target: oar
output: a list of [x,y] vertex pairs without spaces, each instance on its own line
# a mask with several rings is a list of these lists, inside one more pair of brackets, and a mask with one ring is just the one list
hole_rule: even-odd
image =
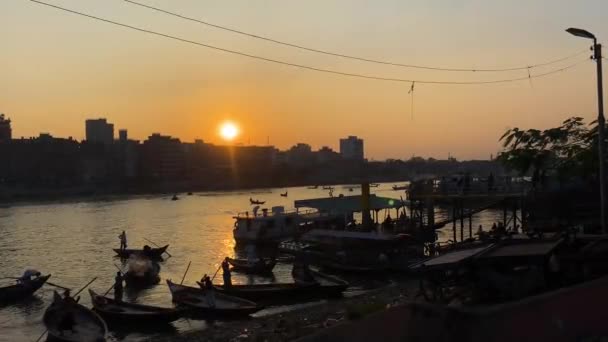
[[[77,295],[85,289],[93,282],[98,278],[96,277],[95,277],[90,281],[83,287],[77,292],[73,295],[71,296],[73,297]],[[36,340],[35,342],[39,342],[42,338],[48,331],[48,327]]]
[[185,272],[180,283],[180,285],[182,285],[186,275],[188,271],[191,264],[191,261],[189,261],[189,263]]
[[114,284],[112,284],[110,288],[103,294],[104,298],[114,287]]
[[222,265],[221,262],[218,268],[215,273],[211,279],[211,281],[213,281],[220,269]]
[[[143,239],[151,243],[157,247],[160,248],[162,247],[152,241],[146,238]],[[170,257],[172,257],[172,255],[165,250],[164,253],[165,253]]]
[[59,288],[66,290],[70,290],[71,289],[55,284],[48,281],[46,281],[45,284],[53,286]]
[[[66,290],[70,290],[70,289],[63,286],[58,285],[48,281],[46,281],[45,284],[60,288]],[[21,278],[16,277],[5,277],[2,279],[10,279],[17,280]]]
[[112,264],[120,271],[121,275],[124,275],[124,273],[122,269],[118,266],[116,264]]

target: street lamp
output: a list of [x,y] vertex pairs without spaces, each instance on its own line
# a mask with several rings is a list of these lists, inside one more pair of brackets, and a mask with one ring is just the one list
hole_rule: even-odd
[[593,40],[593,45],[594,57],[597,67],[597,78],[598,100],[598,140],[600,183],[601,218],[602,234],[607,234],[605,217],[606,201],[605,187],[604,148],[604,136],[605,120],[603,110],[603,93],[602,70],[602,48],[601,44],[598,44],[595,36],[591,33],[585,30],[576,28],[569,28],[565,31],[575,36]]

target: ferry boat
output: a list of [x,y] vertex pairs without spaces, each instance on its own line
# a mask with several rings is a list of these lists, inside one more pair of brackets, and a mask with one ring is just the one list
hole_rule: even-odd
[[260,215],[257,210],[250,214],[249,212],[240,213],[234,217],[235,220],[233,234],[235,240],[237,244],[276,244],[287,239],[291,239],[325,221],[336,219],[331,215],[325,214],[314,210],[302,211],[298,210],[294,211],[285,211],[284,206],[276,206],[271,208],[270,212],[265,207]]

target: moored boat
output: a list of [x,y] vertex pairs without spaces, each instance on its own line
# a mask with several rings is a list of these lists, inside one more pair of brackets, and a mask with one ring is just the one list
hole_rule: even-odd
[[277,262],[276,259],[270,259],[267,263],[263,259],[259,259],[257,263],[251,264],[247,260],[241,259],[237,259],[227,258],[228,263],[231,265],[233,270],[237,272],[241,272],[251,274],[267,274],[272,273],[272,271]]
[[331,270],[347,273],[370,274],[380,274],[388,272],[391,270],[390,265],[386,264],[371,265],[351,264],[337,261],[333,260],[321,260],[319,263],[322,267]]
[[210,305],[207,296],[207,292],[199,288],[192,287],[176,284],[167,279],[167,283],[172,296],[173,301],[179,305],[189,308],[193,314],[202,315],[214,318],[226,318],[245,317],[262,309],[263,308],[254,302],[244,299],[223,294],[216,291],[214,292],[215,306]]
[[[319,283],[302,284],[296,283],[276,283],[274,284],[232,285],[227,287],[225,286],[214,286],[215,290],[220,293],[266,304],[281,304],[297,302],[300,300],[309,298],[313,296],[321,296]],[[197,282],[200,288],[204,289],[204,283]]]
[[176,320],[182,316],[183,310],[172,308],[167,308],[117,301],[107,297],[96,294],[94,291],[89,289],[89,291],[94,309],[106,322],[112,326],[124,326],[154,324],[167,324]]
[[46,281],[52,276],[50,274],[45,276],[41,276],[30,281],[25,283],[19,283],[12,285],[0,288],[0,305],[2,305],[16,302],[32,295],[39,289],[43,286]]
[[165,253],[169,246],[170,245],[166,245],[158,248],[152,248],[147,252],[145,254],[143,249],[112,249],[119,257],[124,258],[128,258],[132,255],[145,255],[152,259],[158,260],[162,260],[162,254]]
[[105,321],[96,313],[72,299],[64,299],[55,291],[53,302],[46,310],[43,317],[43,321],[48,331],[48,336],[47,341],[86,342],[101,342],[106,340],[107,328]]

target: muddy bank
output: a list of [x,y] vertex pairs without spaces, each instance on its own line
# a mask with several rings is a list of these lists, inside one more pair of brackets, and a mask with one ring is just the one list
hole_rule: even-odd
[[344,322],[356,320],[394,305],[402,303],[408,300],[413,300],[417,293],[418,287],[418,281],[413,279],[390,284],[384,287],[366,292],[356,296],[324,302],[287,312],[267,316],[251,318],[245,321],[214,323],[207,330],[188,333],[159,340],[167,342],[198,341],[264,341],[273,342],[293,340],[313,333],[325,328]]

